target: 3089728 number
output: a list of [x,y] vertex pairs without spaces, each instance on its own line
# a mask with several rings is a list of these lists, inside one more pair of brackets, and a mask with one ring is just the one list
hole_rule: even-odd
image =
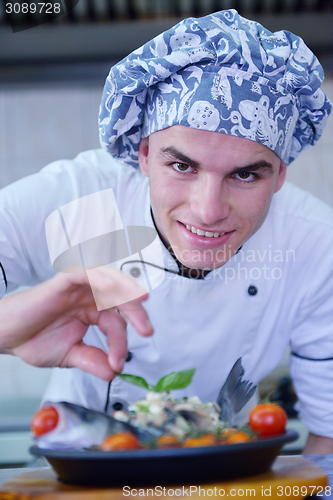
[[27,3],[14,3],[8,2],[5,4],[6,14],[25,14],[29,13],[34,14],[36,13],[41,14],[59,14],[61,11],[61,3],[44,3],[40,2],[36,3],[31,2]]
[[316,495],[316,497],[323,497],[331,494],[331,486],[322,487],[324,486],[305,486],[307,485],[300,486],[295,485],[293,486],[286,486],[277,486],[277,496],[285,498],[288,497],[295,497],[299,498],[299,496],[312,496]]

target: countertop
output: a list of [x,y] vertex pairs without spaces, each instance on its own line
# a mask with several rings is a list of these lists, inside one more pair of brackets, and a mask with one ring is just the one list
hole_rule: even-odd
[[[0,469],[0,486],[15,476],[27,472],[46,471],[51,468],[45,464],[44,459],[38,459],[38,462],[31,462],[31,465],[23,468],[11,469]],[[311,460],[321,467],[328,477],[331,488],[333,488],[333,454],[328,454],[326,455],[307,455],[304,457]],[[321,494],[320,496],[310,498],[333,498],[333,495],[326,495]],[[36,464],[41,465],[43,466],[35,467],[32,465]]]

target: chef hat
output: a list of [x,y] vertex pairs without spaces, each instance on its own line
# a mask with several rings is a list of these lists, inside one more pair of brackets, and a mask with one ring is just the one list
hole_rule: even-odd
[[114,66],[107,77],[102,99],[99,120],[101,146],[119,160],[136,167],[138,166],[138,149],[141,138],[176,124],[234,135],[259,142],[271,149],[286,163],[293,161],[302,150],[315,144],[321,135],[332,106],[320,87],[324,77],[320,63],[301,38],[287,31],[270,32],[258,23],[241,17],[235,10],[226,10],[200,18],[188,18],[151,40]]

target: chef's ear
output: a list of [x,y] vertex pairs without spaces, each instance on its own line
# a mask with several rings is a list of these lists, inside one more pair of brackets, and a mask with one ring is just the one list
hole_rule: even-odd
[[142,139],[139,145],[139,165],[141,170],[144,175],[148,177],[149,176],[148,171],[148,166],[149,146],[149,137],[145,137],[147,138]]
[[281,162],[280,165],[279,170],[276,187],[275,188],[274,193],[280,190],[285,180],[287,171],[287,164],[283,162]]

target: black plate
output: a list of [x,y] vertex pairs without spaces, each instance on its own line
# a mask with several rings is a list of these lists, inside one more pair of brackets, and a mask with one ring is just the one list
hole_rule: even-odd
[[257,440],[252,442],[209,447],[141,450],[118,452],[104,452],[92,450],[80,451],[64,451],[44,449],[34,446],[29,449],[32,454],[45,457],[57,473],[60,480],[64,482],[75,484],[119,486],[127,486],[201,483],[252,475],[268,471],[285,443],[298,439],[298,433],[292,430],[287,430],[284,434],[276,437]]

